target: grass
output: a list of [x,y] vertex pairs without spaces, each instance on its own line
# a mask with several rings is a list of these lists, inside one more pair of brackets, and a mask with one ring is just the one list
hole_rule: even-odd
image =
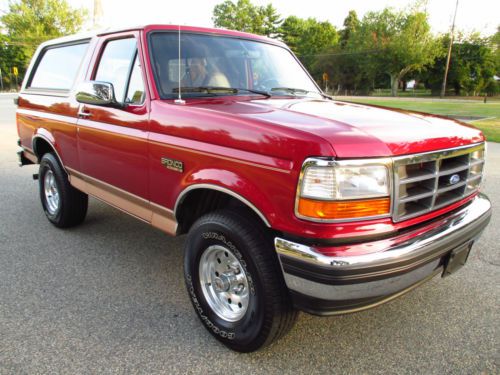
[[500,143],[500,118],[496,118],[492,119],[482,120],[471,122],[472,125],[482,130],[487,140],[492,142],[496,142]]
[[475,116],[487,118],[488,119],[475,121],[470,123],[482,130],[487,140],[493,142],[500,142],[500,102],[490,102],[488,103],[455,101],[451,99],[438,100],[432,101],[423,99],[419,100],[392,99],[374,98],[358,98],[350,97],[349,101],[383,106],[418,111],[447,116]]
[[[431,90],[421,89],[407,89],[406,91],[398,90],[398,95],[401,97],[423,97],[427,96],[427,97],[431,96]],[[371,95],[378,97],[390,97],[392,94],[391,89],[375,89],[372,93]]]

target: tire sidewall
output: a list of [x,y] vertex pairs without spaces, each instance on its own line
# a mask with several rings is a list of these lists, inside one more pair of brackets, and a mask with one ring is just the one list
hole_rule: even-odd
[[[245,346],[255,341],[259,335],[264,321],[265,312],[263,290],[258,277],[258,271],[252,260],[243,240],[239,235],[220,223],[204,223],[189,234],[186,246],[185,262],[184,267],[186,284],[189,296],[197,314],[210,333],[223,342],[232,346]],[[235,322],[226,321],[217,315],[209,306],[203,293],[199,275],[199,265],[200,259],[205,249],[213,245],[218,245],[224,247],[236,257],[245,271],[249,288],[249,304],[245,315],[239,320]]]
[[[39,183],[40,197],[43,209],[48,219],[52,222],[56,223],[60,221],[62,215],[63,209],[64,199],[64,195],[62,187],[63,182],[59,166],[56,161],[54,157],[50,154],[45,154],[42,158],[39,169]],[[44,188],[45,188],[45,176],[48,171],[52,171],[54,176],[59,196],[59,206],[57,211],[52,215],[47,208],[47,204],[46,199]]]

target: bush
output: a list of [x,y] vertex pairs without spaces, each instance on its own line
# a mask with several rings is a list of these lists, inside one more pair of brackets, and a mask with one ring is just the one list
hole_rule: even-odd
[[424,83],[423,82],[419,82],[415,85],[414,89],[417,90],[425,90],[426,88]]

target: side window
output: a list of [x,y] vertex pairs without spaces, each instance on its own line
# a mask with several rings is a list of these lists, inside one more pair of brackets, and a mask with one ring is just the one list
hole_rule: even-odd
[[36,89],[63,90],[68,90],[72,87],[77,75],[79,68],[87,50],[88,42],[62,46],[50,47],[44,51],[38,63],[35,71],[31,78],[28,87]]
[[130,77],[127,93],[125,101],[126,103],[135,104],[141,104],[144,99],[144,85],[143,83],[141,69],[139,56],[136,54],[135,58],[134,63]]
[[130,70],[137,50],[136,41],[134,38],[129,38],[123,39],[109,41],[105,46],[105,48],[100,60],[98,68],[94,79],[98,81],[108,82],[113,84],[115,94],[117,101],[124,102]]

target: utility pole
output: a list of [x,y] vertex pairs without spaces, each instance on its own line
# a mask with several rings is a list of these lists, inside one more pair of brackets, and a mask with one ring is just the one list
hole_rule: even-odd
[[450,40],[449,44],[447,57],[445,69],[442,86],[440,96],[440,98],[444,98],[446,89],[447,78],[449,67],[450,60],[451,56],[452,46],[454,38],[454,33],[455,23],[457,12],[459,0],[457,0],[456,3],[454,15],[450,34]]
[[93,15],[93,25],[94,29],[95,29],[101,26],[102,17],[103,15],[103,11],[102,7],[101,0],[94,0]]
[[3,91],[4,88],[3,83],[2,71],[0,67],[0,89]]

